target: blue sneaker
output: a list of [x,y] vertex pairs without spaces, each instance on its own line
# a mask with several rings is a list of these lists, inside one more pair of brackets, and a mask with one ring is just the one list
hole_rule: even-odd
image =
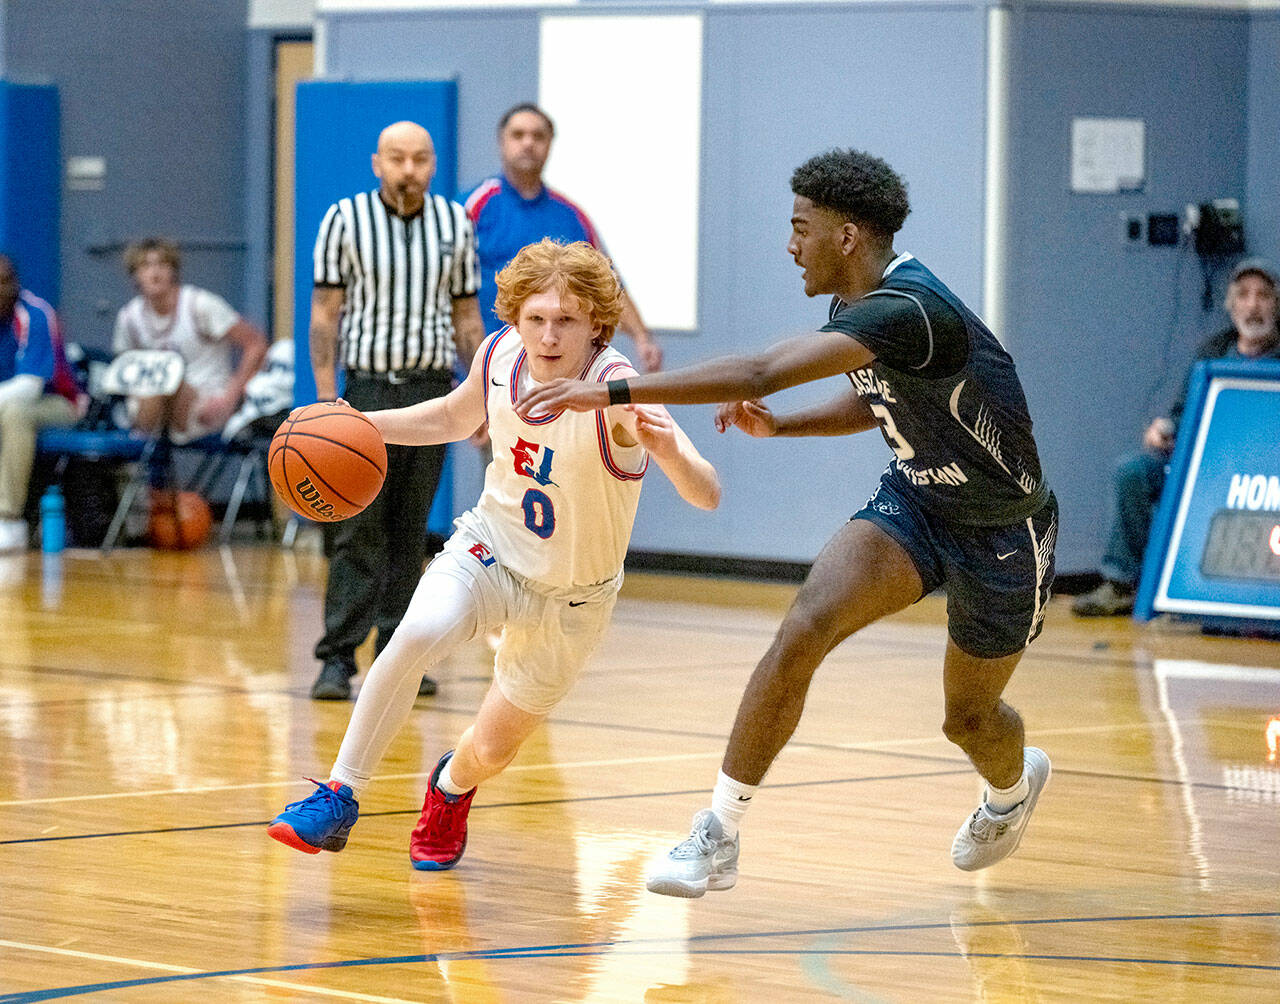
[[350,830],[358,818],[358,804],[350,787],[334,781],[324,784],[308,778],[318,788],[308,798],[288,805],[285,811],[278,815],[267,828],[268,835],[278,841],[306,853],[315,854],[322,850],[337,852],[345,848]]

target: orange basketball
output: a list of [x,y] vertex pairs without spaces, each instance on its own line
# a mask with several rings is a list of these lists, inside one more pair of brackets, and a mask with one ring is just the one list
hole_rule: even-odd
[[182,491],[177,493],[159,492],[153,497],[148,526],[148,538],[153,547],[164,550],[187,550],[199,548],[207,541],[212,527],[213,519],[209,506],[201,496],[193,492]]
[[369,505],[381,489],[387,470],[386,448],[378,431],[362,413],[346,404],[321,402],[294,409],[274,434],[268,453],[269,474],[276,493],[293,511],[309,519],[321,522],[339,521],[357,514]]

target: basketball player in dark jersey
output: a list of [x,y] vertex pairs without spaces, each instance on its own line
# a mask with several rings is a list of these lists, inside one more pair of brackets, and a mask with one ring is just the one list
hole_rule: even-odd
[[[1058,506],[1042,475],[1026,402],[1012,360],[981,320],[920,262],[892,246],[909,210],[904,183],[883,160],[853,150],[835,150],[810,159],[792,175],[794,203],[789,251],[802,270],[807,295],[833,295],[828,322],[820,331],[785,340],[756,355],[727,357],[673,371],[593,385],[569,380],[544,384],[520,405],[521,411],[590,410],[625,401],[684,404],[722,402],[715,419],[720,431],[735,425],[754,436],[840,435],[879,427],[894,456],[871,499],[825,546],[753,675],[741,702],[709,810],[696,814],[690,837],[672,850],[647,880],[650,891],[689,898],[733,886],[737,878],[738,825],[765,773],[795,730],[814,671],[833,647],[863,626],[908,606],[939,586],[946,586],[949,636],[944,661],[945,735],[967,754],[987,784],[982,804],[963,823],[952,845],[953,862],[965,871],[987,867],[1014,852],[1051,770],[1047,755],[1025,744],[1022,720],[1000,697],[1025,648],[1040,632],[1052,577]],[[760,399],[792,385],[844,373],[851,386],[829,402],[777,416]]]

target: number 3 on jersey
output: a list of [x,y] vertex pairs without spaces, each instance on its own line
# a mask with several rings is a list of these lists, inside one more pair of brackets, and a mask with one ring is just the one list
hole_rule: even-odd
[[554,507],[550,497],[538,489],[530,488],[525,493],[521,503],[524,514],[526,527],[543,540],[547,539],[554,533],[555,527]]
[[915,455],[915,450],[900,434],[889,411],[883,405],[876,403],[869,403],[870,409],[880,424],[884,435],[891,448],[899,460],[906,461],[912,459]]

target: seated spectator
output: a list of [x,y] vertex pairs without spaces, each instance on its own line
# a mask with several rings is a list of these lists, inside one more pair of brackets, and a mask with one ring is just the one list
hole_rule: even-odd
[[21,287],[15,267],[8,257],[0,254],[0,552],[25,550],[30,535],[23,517],[39,428],[50,426],[69,426],[76,421],[81,395],[66,361],[56,314],[48,303]]
[[[130,399],[129,406],[134,427],[151,435],[166,430],[174,443],[183,443],[219,431],[238,407],[250,377],[259,369],[268,348],[263,332],[245,320],[219,296],[201,288],[180,284],[180,253],[175,243],[154,237],[131,245],[125,252],[125,264],[140,293],[117,313],[112,349],[117,353],[131,349],[166,349],[176,351],[186,362],[183,383],[173,395]],[[238,364],[234,359],[235,350],[239,351]]]
[[[1116,468],[1113,481],[1114,514],[1102,567],[1103,582],[1097,589],[1076,598],[1071,607],[1076,616],[1110,616],[1131,614],[1149,532],[1166,478],[1170,458],[1175,444],[1178,424],[1184,410],[1190,374],[1189,370],[1180,394],[1168,417],[1156,418],[1144,432],[1142,451],[1124,458]],[[1277,327],[1277,273],[1266,261],[1250,258],[1234,268],[1224,303],[1233,325],[1205,341],[1199,347],[1193,362],[1212,359],[1280,359],[1280,332]]]

